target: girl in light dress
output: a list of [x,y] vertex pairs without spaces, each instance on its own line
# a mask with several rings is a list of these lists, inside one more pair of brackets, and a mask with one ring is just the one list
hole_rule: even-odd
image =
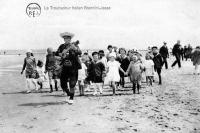
[[45,80],[47,80],[47,79],[45,75],[45,70],[43,66],[43,62],[40,60],[38,60],[37,67],[37,71],[39,75],[39,79],[38,77],[37,82],[40,86],[40,89],[44,88],[43,87],[43,82],[44,84]]
[[80,62],[81,60],[81,66],[82,68],[78,70],[78,83],[80,94],[80,96],[83,96],[84,94],[84,83],[87,76],[87,68],[85,64],[85,60],[86,61],[84,57],[81,57]]
[[154,69],[154,64],[153,60],[152,60],[150,55],[147,53],[145,58],[146,58],[145,62],[144,63],[145,69],[146,81],[147,85],[148,85],[152,86],[153,84]]
[[123,72],[124,73],[125,73],[123,69],[120,67],[120,63],[119,62],[115,60],[116,56],[116,53],[110,53],[109,56],[109,60],[107,64],[108,69],[107,72],[107,79],[109,83],[110,83],[113,90],[113,95],[115,95],[116,87],[116,83],[120,81],[120,77],[119,70]]

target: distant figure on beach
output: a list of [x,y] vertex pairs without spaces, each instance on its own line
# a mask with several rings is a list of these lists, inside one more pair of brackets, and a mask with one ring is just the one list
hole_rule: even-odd
[[195,65],[195,69],[194,74],[198,74],[199,75],[200,74],[199,70],[200,60],[200,46],[197,46],[194,51],[193,53],[192,51],[191,58],[191,62],[192,60],[194,67]]
[[4,51],[4,56],[6,53],[6,51]]
[[167,58],[169,58],[169,54],[167,46],[167,43],[165,42],[163,42],[163,46],[161,47],[159,52],[161,55],[163,59],[163,63],[165,64],[165,68],[168,69],[168,65]]
[[[78,45],[75,45],[71,43],[71,40],[74,36],[74,34],[67,32],[63,32],[65,33],[61,33],[60,35],[64,40],[65,43],[60,45],[57,51],[56,50],[56,54],[60,56],[61,58],[61,62],[62,68],[60,80],[61,82],[61,86],[62,88],[67,94],[70,98],[66,101],[70,104],[73,104],[73,101],[75,92],[75,88],[78,78],[78,69],[81,69],[81,63],[80,65],[79,55],[83,54],[82,53]],[[68,83],[69,81],[69,86],[68,86],[67,82]]]
[[186,61],[191,58],[193,48],[192,47],[189,43],[187,47],[186,45],[185,56]]
[[26,83],[27,93],[30,93],[32,89],[31,86],[32,82],[34,86],[36,91],[37,90],[38,90],[37,80],[36,77],[37,79],[36,75],[37,77],[36,65],[36,61],[34,57],[32,56],[31,55],[32,51],[30,50],[29,49],[26,53],[26,57],[24,58],[24,62],[23,67],[21,73],[22,75],[25,69]]
[[174,46],[172,50],[172,54],[174,55],[176,59],[172,65],[171,67],[174,67],[177,63],[178,65],[178,67],[181,68],[181,60],[180,62],[181,54],[181,49],[180,40],[178,40],[176,44]]

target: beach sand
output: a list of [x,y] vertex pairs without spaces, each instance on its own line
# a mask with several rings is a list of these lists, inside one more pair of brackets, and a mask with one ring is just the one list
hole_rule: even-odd
[[[132,133],[136,132],[141,133],[200,133],[200,75],[193,75],[193,67],[191,62],[182,62],[183,67],[180,69],[176,68],[167,70],[163,69],[162,75],[163,79],[163,85],[159,86],[157,82],[151,87],[143,87],[140,94],[133,95],[131,88],[125,88],[124,90],[118,91],[116,96],[111,96],[112,92],[111,89],[105,89],[103,96],[92,96],[91,92],[82,97],[78,96],[79,93],[77,88],[75,99],[73,105],[68,105],[65,101],[67,97],[61,95],[62,93],[61,88],[58,92],[48,93],[49,89],[47,88],[38,93],[25,94],[25,80],[24,76],[20,74],[21,70],[20,64],[22,65],[23,61],[23,57],[13,57],[5,56],[0,58],[1,59],[0,68],[0,106],[0,133],[37,133],[41,132],[46,133]],[[150,89],[153,89],[153,94],[150,94]],[[174,58],[169,60],[169,65]]]

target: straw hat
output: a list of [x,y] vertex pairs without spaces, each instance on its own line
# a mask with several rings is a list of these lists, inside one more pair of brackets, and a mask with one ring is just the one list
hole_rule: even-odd
[[26,50],[26,53],[32,53],[32,51],[33,50],[30,49]]
[[109,54],[109,57],[113,57],[116,58],[116,54],[117,53],[113,52]]
[[69,32],[63,32],[65,33],[60,33],[60,35],[62,38],[69,37],[73,38],[74,36],[74,34]]

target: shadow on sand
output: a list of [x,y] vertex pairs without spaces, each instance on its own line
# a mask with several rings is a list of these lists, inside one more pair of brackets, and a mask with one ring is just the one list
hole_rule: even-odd
[[191,75],[189,76],[196,76],[200,75],[200,74],[187,73],[181,73],[177,75],[184,75],[182,76],[186,75],[185,76]]
[[63,102],[48,102],[34,103],[30,103],[20,104],[17,106],[27,106],[38,107],[42,107],[54,105],[61,105],[66,104],[66,101],[61,101]]
[[[106,93],[108,94],[104,93],[100,95],[99,93],[99,95],[95,95],[95,96],[91,93],[90,94],[86,93],[85,92],[84,96],[80,96],[79,94],[76,94],[75,97],[100,97],[114,96],[118,96],[129,95],[133,95],[133,93],[129,92],[131,93],[118,93],[114,95],[111,93]],[[53,94],[49,95],[43,95],[40,97],[68,97],[65,95],[58,95]],[[136,93],[135,95],[137,95]]]
[[15,92],[5,92],[1,93],[4,95],[11,94],[25,94],[38,93],[48,93],[50,91],[44,90],[41,90],[37,91],[32,91],[31,93],[27,93],[27,91],[23,91]]

